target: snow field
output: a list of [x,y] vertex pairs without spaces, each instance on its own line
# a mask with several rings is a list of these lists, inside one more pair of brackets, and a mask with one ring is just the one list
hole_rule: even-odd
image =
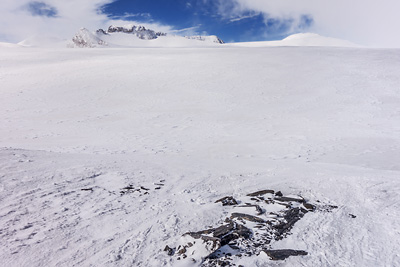
[[[318,200],[338,205],[338,209],[329,214],[310,213],[295,225],[291,236],[274,244],[274,248],[290,248],[307,250],[308,256],[289,258],[283,262],[272,262],[265,256],[240,259],[245,266],[261,266],[268,264],[279,266],[400,266],[399,216],[400,126],[400,51],[396,50],[314,47],[283,47],[253,48],[220,46],[213,48],[63,49],[27,48],[0,46],[0,148],[0,247],[0,264],[6,266],[38,266],[49,265],[72,266],[176,266],[176,262],[162,251],[165,245],[175,245],[183,233],[213,226],[224,220],[229,208],[213,203],[217,199],[228,195],[239,196],[261,189],[278,189],[287,194],[300,194],[312,202]],[[149,195],[143,191],[120,195],[120,191],[129,184],[149,189]],[[155,190],[158,183],[165,185]]]

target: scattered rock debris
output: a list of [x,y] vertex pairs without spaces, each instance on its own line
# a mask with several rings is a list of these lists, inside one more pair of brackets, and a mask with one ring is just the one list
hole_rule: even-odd
[[81,191],[91,191],[92,193],[93,189],[94,188],[82,188]]
[[[139,195],[140,196],[145,195],[149,195],[151,190],[153,189],[146,187],[139,185],[141,186],[134,186],[130,184],[131,185],[129,185],[125,187],[120,190],[120,194],[123,195],[125,194],[137,192]],[[165,180],[160,180],[160,182],[154,183],[153,182],[154,187],[155,185],[154,190],[160,190],[165,184],[164,185]]]
[[238,203],[232,196],[229,196],[222,198],[214,202],[216,203],[221,202],[223,206],[230,205],[237,205]]
[[139,186],[139,188],[135,188],[133,185],[129,185],[121,189],[120,194],[122,195],[130,193],[137,192],[141,193],[141,190]]
[[175,252],[174,249],[170,248],[168,245],[164,248],[164,252],[165,250],[169,256],[172,256],[174,253]]
[[309,254],[305,251],[289,249],[272,250],[271,243],[282,239],[289,235],[291,230],[296,222],[309,212],[319,211],[330,212],[338,206],[315,204],[308,203],[302,196],[284,196],[281,191],[276,192],[268,189],[248,194],[240,201],[230,196],[219,199],[214,203],[222,203],[223,206],[231,206],[231,211],[230,216],[226,218],[223,224],[217,227],[195,232],[190,232],[183,234],[178,245],[173,248],[166,246],[164,250],[168,255],[176,257],[177,260],[189,260],[192,262],[199,262],[203,266],[236,266],[233,262],[235,258],[248,257],[262,253],[266,253],[271,260],[283,260],[291,256],[301,256]]

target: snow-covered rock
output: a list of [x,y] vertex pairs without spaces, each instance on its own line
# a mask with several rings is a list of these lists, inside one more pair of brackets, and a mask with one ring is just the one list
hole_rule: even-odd
[[68,45],[71,47],[90,48],[91,48],[99,46],[107,46],[107,43],[95,35],[85,28],[81,28],[72,39],[72,44]]
[[147,29],[143,26],[130,25],[126,25],[121,27],[119,26],[114,26],[112,25],[108,28],[107,33],[110,33],[121,32],[126,33],[133,34],[139,38],[139,39],[148,40],[156,39],[158,36],[162,36],[166,35],[165,33],[157,32],[154,31],[150,29]]
[[110,25],[107,30],[99,29],[96,32],[92,33],[85,28],[81,29],[73,39],[72,47],[94,47],[103,46],[126,47],[191,47],[212,45],[225,43],[215,35],[209,36],[188,36],[184,37],[180,36],[172,35],[162,32],[157,32],[143,26],[131,25],[118,26]]

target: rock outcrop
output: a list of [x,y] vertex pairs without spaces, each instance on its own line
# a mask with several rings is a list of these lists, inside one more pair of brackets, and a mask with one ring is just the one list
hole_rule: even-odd
[[297,222],[303,218],[307,213],[317,211],[330,211],[337,207],[328,205],[315,205],[308,202],[301,196],[284,196],[281,192],[267,189],[248,194],[239,200],[229,196],[218,199],[215,203],[221,204],[231,211],[230,216],[226,218],[223,224],[217,227],[199,231],[185,233],[176,247],[172,248],[167,246],[165,250],[170,256],[176,257],[177,260],[183,261],[188,260],[200,263],[204,266],[235,266],[233,262],[235,257],[257,256],[261,253],[266,253],[271,260],[283,260],[291,256],[303,256],[309,254],[302,250],[284,249],[272,250],[273,243],[278,241],[286,237]]
[[108,44],[85,28],[81,28],[72,39],[72,44],[70,44],[70,47],[89,48],[91,48],[101,46],[107,46]]

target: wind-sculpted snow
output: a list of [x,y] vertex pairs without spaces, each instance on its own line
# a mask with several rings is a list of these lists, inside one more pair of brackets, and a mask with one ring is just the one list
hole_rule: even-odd
[[[396,50],[314,47],[281,47],[259,48],[235,47],[217,44],[208,47],[156,48],[68,49],[64,47],[50,49],[0,45],[0,266],[186,266],[191,258],[198,259],[194,265],[213,263],[212,258],[246,266],[399,266],[400,232],[400,91],[400,51]],[[229,240],[235,252],[221,245]],[[192,255],[182,250],[193,252],[193,238],[196,243],[196,252]],[[162,37],[152,40],[135,39],[141,42],[156,42]],[[113,36],[132,36],[117,31]],[[254,239],[250,232],[267,238]],[[203,43],[181,37],[188,42]],[[239,256],[240,251],[252,254]]]

